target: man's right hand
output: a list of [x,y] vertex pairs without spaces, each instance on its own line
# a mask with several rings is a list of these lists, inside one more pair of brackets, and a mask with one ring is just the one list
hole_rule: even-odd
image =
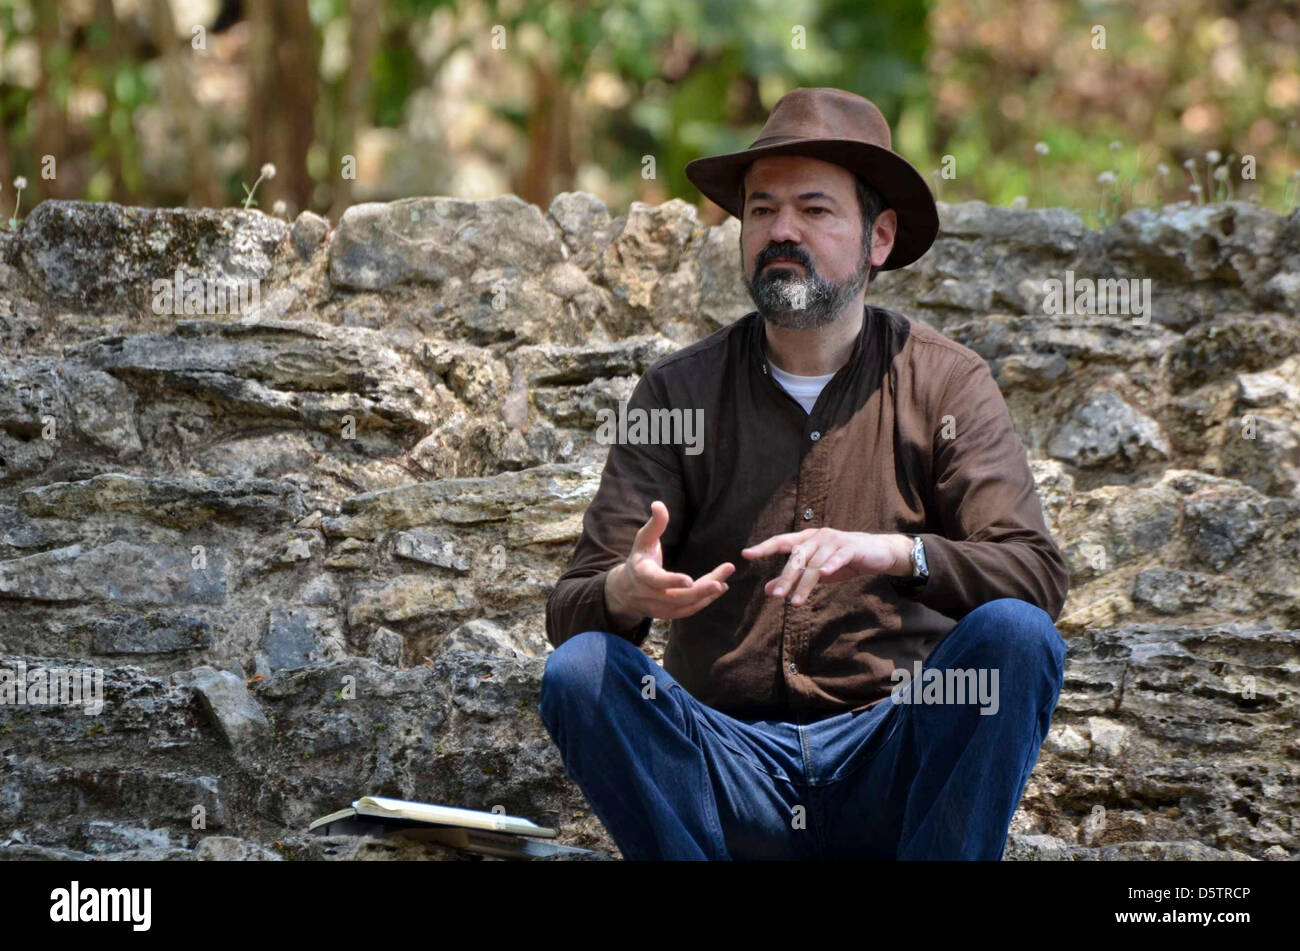
[[664,571],[660,538],[669,521],[668,511],[663,501],[652,502],[650,519],[638,530],[629,559],[607,573],[604,589],[607,613],[620,631],[632,630],[646,617],[669,619],[681,618],[695,614],[730,589],[724,580],[736,570],[732,563],[724,562],[695,581],[689,575]]

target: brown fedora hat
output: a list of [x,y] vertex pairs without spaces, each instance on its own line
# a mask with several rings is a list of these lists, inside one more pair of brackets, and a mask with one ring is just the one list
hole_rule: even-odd
[[932,244],[938,232],[938,216],[934,197],[919,171],[891,149],[891,129],[877,105],[863,97],[837,88],[794,88],[776,103],[758,138],[745,151],[696,159],[684,166],[687,177],[702,193],[737,218],[742,218],[738,195],[746,168],[759,157],[794,154],[816,158],[843,166],[869,183],[898,214],[898,230],[892,251],[880,270],[898,269],[920,258]]

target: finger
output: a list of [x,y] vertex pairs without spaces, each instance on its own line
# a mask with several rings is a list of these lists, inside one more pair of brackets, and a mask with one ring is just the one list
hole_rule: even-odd
[[727,593],[728,587],[724,585],[717,586],[697,592],[679,592],[682,596],[678,598],[677,594],[649,599],[643,603],[647,605],[647,613],[656,618],[664,618],[685,617],[704,605]]
[[647,571],[657,570],[661,574],[651,586],[654,590],[649,593],[649,597],[658,597],[671,593],[671,597],[680,602],[692,596],[688,593],[682,593],[693,589],[697,592],[711,592],[715,590],[715,585],[721,585],[720,594],[727,589],[726,580],[735,570],[735,566],[729,562],[724,562],[698,580],[693,580],[687,575],[680,573],[667,573],[655,566]]
[[753,546],[742,549],[742,555],[751,559],[765,557],[769,555],[789,552],[792,546],[804,540],[818,529],[808,529],[797,533],[789,533],[773,536]]
[[689,575],[678,572],[668,572],[652,559],[648,557],[643,557],[636,560],[633,565],[633,579],[650,590],[674,589],[689,588],[696,582]]
[[845,558],[836,556],[833,560],[829,559],[818,569],[819,581],[826,583],[836,583],[847,580],[857,575],[852,566],[852,558],[847,559],[850,564],[846,564]]
[[729,590],[727,585],[721,583],[721,589],[690,603],[672,608],[670,612],[660,616],[667,618],[679,618],[691,616],[715,601]]
[[842,547],[837,551],[832,553],[820,567],[820,572],[823,579],[829,578],[832,575],[853,558],[853,551],[847,547]]
[[797,544],[791,548],[790,556],[783,570],[776,580],[770,593],[778,597],[782,597],[793,589],[794,585],[799,581],[809,563],[810,556],[816,555],[824,546],[818,545],[809,550],[810,544]]
[[659,540],[669,521],[669,514],[666,506],[661,500],[656,500],[651,503],[651,513],[649,518],[637,532],[634,540],[633,551],[645,551],[653,548]]
[[814,587],[821,579],[820,567],[833,551],[827,547],[823,547],[802,573],[793,591],[790,603],[797,605],[804,603]]
[[714,580],[724,582],[735,572],[735,566],[730,562],[723,562],[706,574],[701,576],[701,580]]

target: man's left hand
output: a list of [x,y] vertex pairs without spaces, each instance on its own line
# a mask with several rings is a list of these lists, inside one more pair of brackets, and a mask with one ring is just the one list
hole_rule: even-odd
[[789,591],[791,604],[802,604],[818,581],[836,583],[867,574],[888,574],[909,577],[912,573],[910,554],[912,539],[906,535],[849,532],[824,527],[773,536],[758,544],[742,550],[742,555],[751,560],[781,553],[791,553],[782,574],[767,583],[764,589],[769,596],[784,597]]

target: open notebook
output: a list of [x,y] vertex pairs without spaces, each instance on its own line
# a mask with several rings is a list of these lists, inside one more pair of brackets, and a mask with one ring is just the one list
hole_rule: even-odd
[[415,840],[433,842],[472,852],[515,859],[549,858],[558,855],[595,855],[589,850],[537,840],[555,838],[557,829],[540,826],[522,817],[366,795],[348,807],[311,822],[308,831],[324,835],[397,835]]

